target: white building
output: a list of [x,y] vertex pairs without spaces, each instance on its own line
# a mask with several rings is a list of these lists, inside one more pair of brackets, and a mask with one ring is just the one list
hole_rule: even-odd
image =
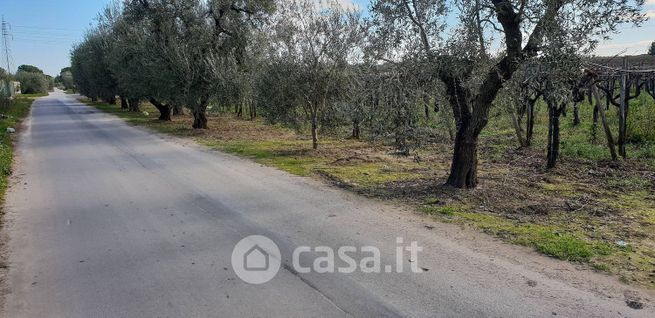
[[7,97],[12,98],[21,93],[20,86],[20,82],[12,81],[8,81],[0,80],[0,96],[3,97]]

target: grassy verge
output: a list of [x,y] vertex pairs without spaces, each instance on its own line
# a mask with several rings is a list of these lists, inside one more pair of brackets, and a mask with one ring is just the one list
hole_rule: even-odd
[[[157,111],[149,105],[144,106],[145,113],[125,113],[118,106],[86,102],[133,124],[147,127],[160,132],[191,139],[206,146],[234,154],[302,176],[314,176],[364,195],[403,202],[412,205],[437,220],[473,227],[514,244],[529,246],[542,253],[559,259],[586,264],[597,270],[614,274],[627,283],[655,289],[655,147],[646,141],[651,132],[642,130],[651,121],[650,112],[634,116],[635,120],[647,123],[633,129],[632,136],[647,136],[642,141],[629,145],[630,158],[617,162],[609,162],[602,134],[599,130],[595,140],[590,140],[592,130],[590,106],[582,109],[583,124],[572,126],[567,118],[563,118],[562,137],[562,158],[556,170],[544,170],[546,113],[542,108],[537,124],[536,138],[531,149],[516,150],[516,143],[510,121],[498,110],[481,137],[479,170],[481,183],[476,190],[459,190],[441,186],[446,180],[451,154],[450,143],[445,133],[411,157],[394,156],[392,148],[384,144],[324,136],[318,150],[311,150],[311,142],[307,137],[286,128],[268,125],[263,122],[238,119],[228,113],[210,116],[210,131],[191,130],[191,116],[177,116],[170,124],[157,121]],[[610,118],[615,126],[615,118]]]
[[4,200],[4,195],[8,185],[8,179],[12,172],[13,151],[12,134],[7,132],[7,128],[16,128],[22,119],[26,117],[29,112],[30,107],[33,101],[38,97],[46,95],[32,94],[28,94],[24,95],[20,95],[10,102],[8,106],[0,109],[0,200]]

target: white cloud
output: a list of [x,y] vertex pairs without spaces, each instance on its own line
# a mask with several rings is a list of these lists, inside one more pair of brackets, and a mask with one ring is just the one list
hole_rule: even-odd
[[655,5],[655,0],[647,0],[644,2],[648,5]]
[[598,49],[604,49],[625,48],[632,48],[649,44],[653,41],[649,40],[643,40],[641,41],[634,42],[628,43],[608,43],[602,44],[598,46]]
[[[655,10],[650,10],[646,12],[646,16],[649,18],[651,18],[655,19]],[[651,0],[654,2],[655,4],[655,0]]]
[[646,54],[648,46],[652,43],[652,40],[643,40],[641,41],[624,43],[606,42],[599,45],[596,50],[596,54],[602,56],[608,56],[617,54],[630,55]]

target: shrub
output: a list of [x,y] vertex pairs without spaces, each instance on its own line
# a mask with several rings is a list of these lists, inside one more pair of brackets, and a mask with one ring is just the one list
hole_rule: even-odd
[[49,82],[44,74],[38,73],[34,73],[21,71],[16,74],[16,78],[21,84],[21,90],[23,94],[28,94],[47,93],[49,88]]
[[23,64],[25,65],[20,65],[17,70],[17,72],[23,72],[34,73],[38,73],[43,74],[43,71],[37,67],[32,65],[27,65]]

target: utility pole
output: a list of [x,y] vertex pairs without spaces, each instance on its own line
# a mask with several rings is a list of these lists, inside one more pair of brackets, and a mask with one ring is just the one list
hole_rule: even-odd
[[9,23],[5,21],[4,17],[3,15],[2,20],[1,29],[3,40],[4,51],[6,60],[7,71],[10,75],[12,72],[11,70],[9,48],[10,27]]

